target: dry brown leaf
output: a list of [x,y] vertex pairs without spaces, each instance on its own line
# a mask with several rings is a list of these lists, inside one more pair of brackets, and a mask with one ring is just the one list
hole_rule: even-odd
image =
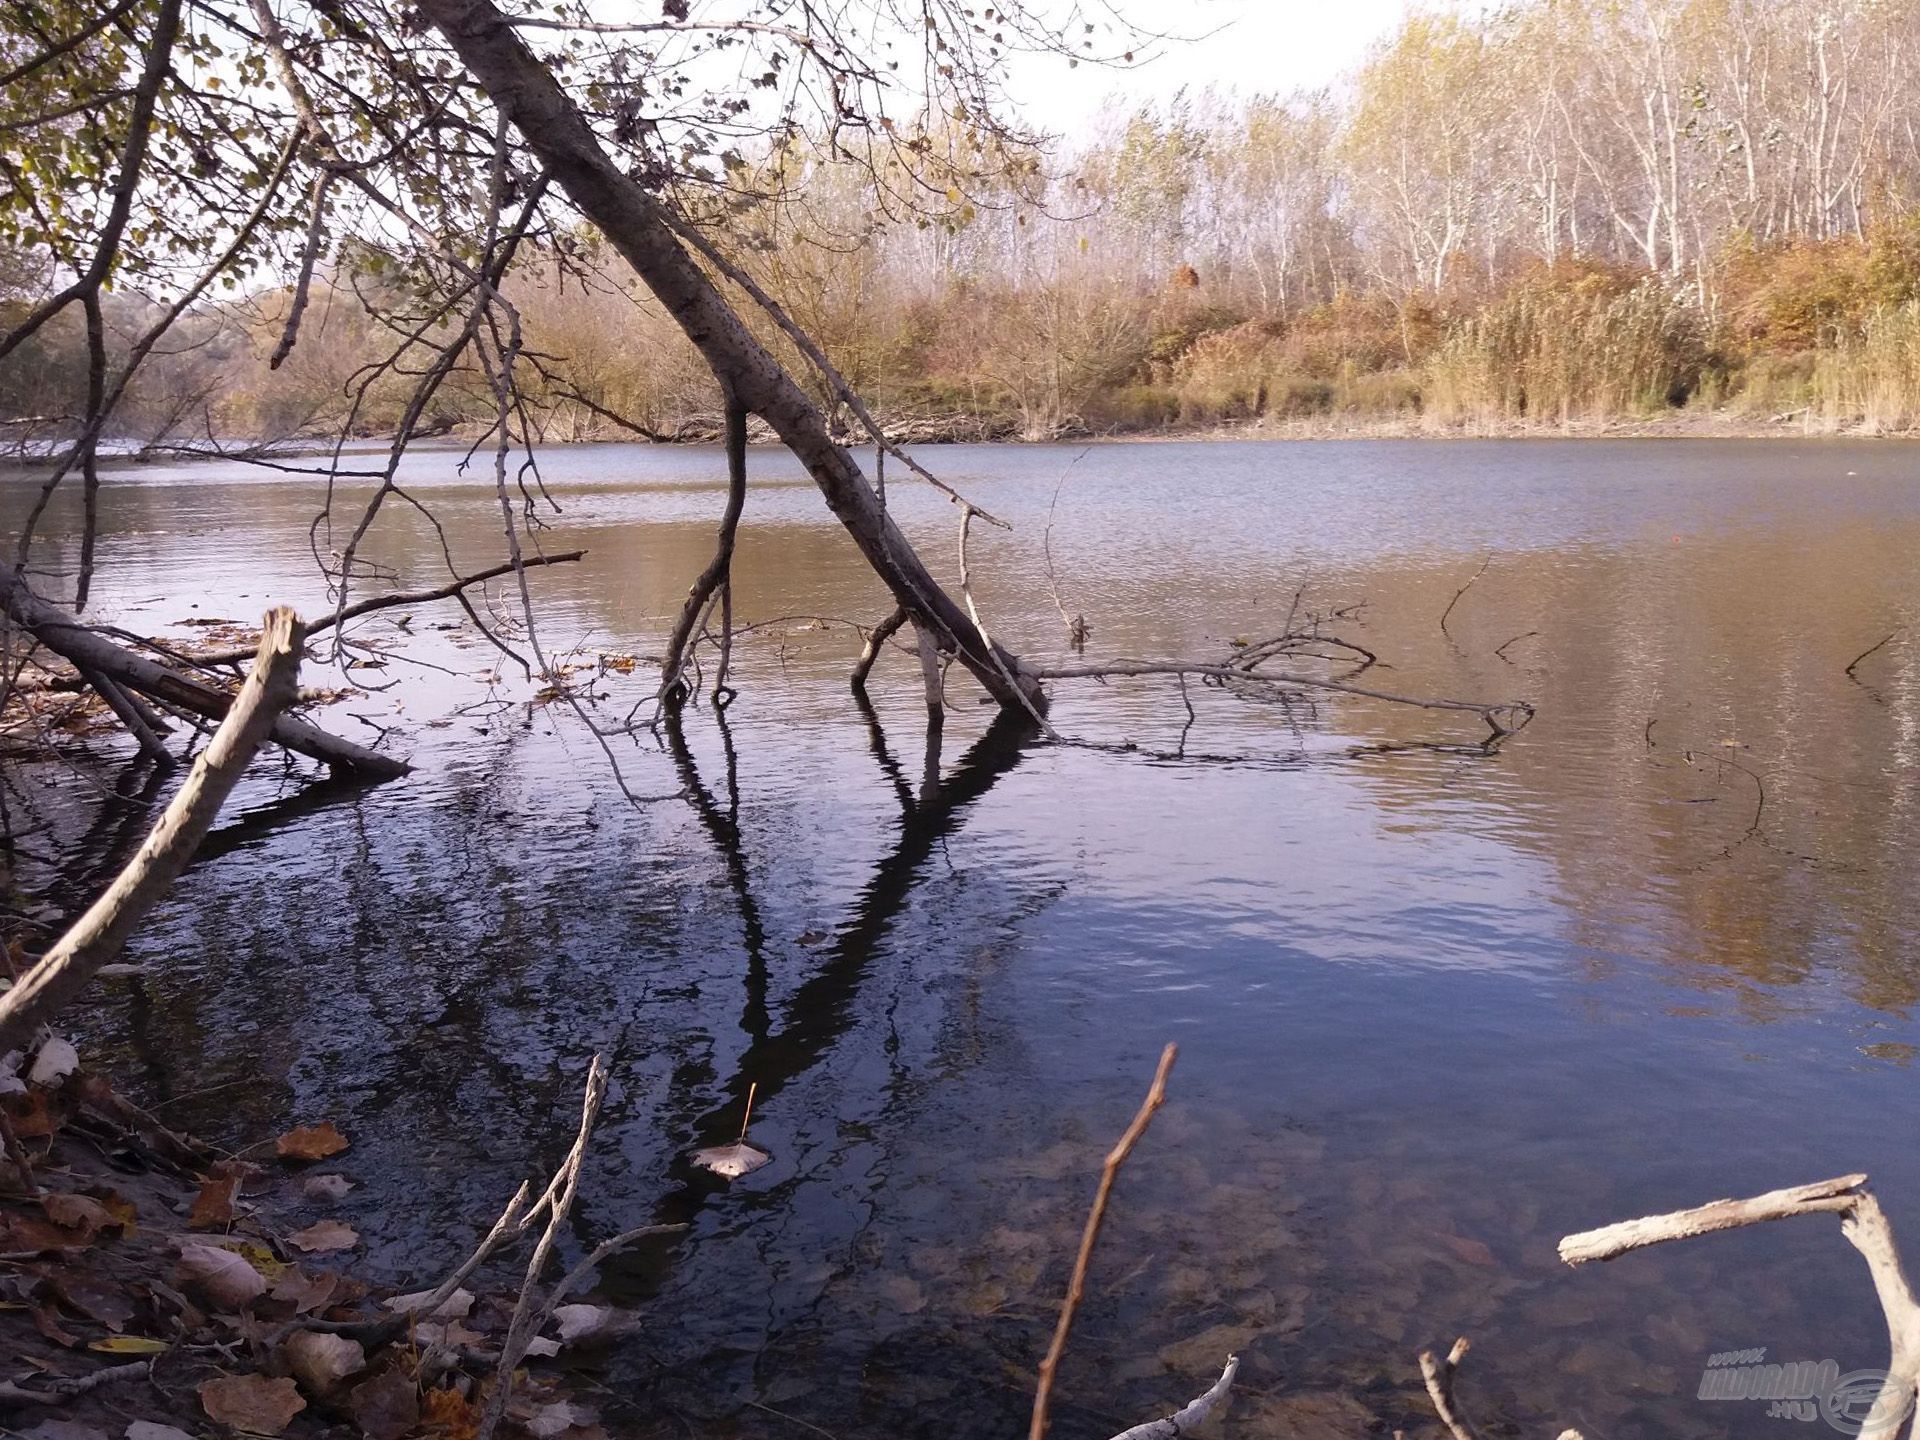
[[326,1158],[346,1150],[350,1142],[330,1121],[308,1127],[297,1127],[279,1137],[276,1142],[276,1152],[281,1158],[305,1161],[312,1161]]
[[288,1243],[306,1253],[324,1253],[350,1249],[358,1244],[359,1236],[351,1227],[339,1221],[326,1219],[288,1236]]
[[311,1313],[326,1304],[338,1288],[340,1277],[336,1272],[322,1272],[313,1276],[295,1267],[289,1267],[275,1284],[271,1292],[272,1299],[293,1305],[296,1314]]
[[345,1337],[313,1331],[298,1331],[286,1341],[283,1352],[289,1368],[302,1387],[317,1396],[329,1393],[348,1377],[363,1371],[366,1366],[365,1351],[359,1343]]
[[418,1425],[420,1414],[419,1396],[413,1379],[396,1366],[358,1385],[350,1393],[346,1406],[352,1418],[370,1440],[399,1440]]
[[238,1174],[214,1175],[204,1180],[191,1208],[188,1218],[188,1228],[193,1229],[222,1229],[235,1219],[235,1205],[241,1178]]
[[559,1306],[551,1313],[560,1339],[563,1344],[585,1345],[605,1342],[624,1332],[632,1324],[632,1318],[625,1312],[609,1307],[578,1303]]
[[0,1251],[23,1254],[79,1249],[89,1243],[89,1237],[64,1230],[46,1221],[22,1214],[0,1214]]
[[421,1427],[435,1436],[437,1440],[473,1440],[478,1428],[479,1414],[466,1397],[451,1389],[435,1389],[423,1396],[421,1408]]
[[292,1379],[245,1375],[224,1377],[203,1383],[198,1390],[205,1413],[216,1422],[257,1435],[278,1436],[306,1405]]
[[49,1307],[34,1305],[28,1307],[34,1324],[41,1334],[53,1342],[66,1348],[77,1348],[83,1343],[81,1339],[62,1328],[58,1315]]
[[570,1400],[546,1401],[517,1397],[510,1405],[509,1411],[529,1433],[542,1440],[554,1440],[577,1427],[592,1425],[597,1417],[590,1411]]
[[23,1140],[49,1138],[60,1124],[43,1092],[32,1091],[24,1095],[14,1095],[0,1098],[0,1107],[4,1109],[17,1137]]
[[41,1198],[42,1207],[50,1220],[66,1229],[81,1231],[85,1239],[90,1240],[102,1229],[120,1227],[122,1222],[102,1203],[87,1196],[70,1193],[50,1193]]
[[432,1291],[413,1292],[392,1297],[385,1302],[386,1308],[398,1314],[445,1321],[463,1318],[470,1312],[475,1300],[474,1294],[463,1288],[456,1288],[430,1315],[426,1315],[426,1305],[433,1295]]
[[197,1291],[217,1307],[230,1310],[242,1308],[266,1292],[267,1280],[246,1258],[229,1250],[207,1245],[187,1244],[182,1247],[178,1276],[183,1287]]
[[63,1274],[52,1280],[53,1293],[65,1306],[116,1333],[121,1332],[136,1311],[131,1297],[119,1287],[104,1281],[73,1274]]

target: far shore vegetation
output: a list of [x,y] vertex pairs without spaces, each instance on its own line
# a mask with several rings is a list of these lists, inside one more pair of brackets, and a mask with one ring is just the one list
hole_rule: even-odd
[[[1275,98],[1201,95],[1115,117],[1104,135],[1054,145],[895,218],[886,199],[900,188],[799,135],[730,157],[708,233],[824,347],[889,430],[906,439],[1036,439],[1125,434],[1906,433],[1920,430],[1920,52],[1910,6],[1725,5],[1571,6],[1535,0],[1477,21],[1433,13],[1413,18],[1336,91]],[[143,370],[115,419],[124,442],[266,442],[391,432],[412,388],[404,364],[363,388],[367,366],[402,345],[403,278],[383,268],[380,250],[333,235],[295,353],[270,371],[292,291],[267,279],[199,305]],[[710,373],[674,323],[584,227],[523,250],[506,288],[524,323],[530,421],[546,441],[716,438],[722,412]],[[30,454],[56,446],[87,405],[83,318],[65,314],[0,364],[0,442]],[[477,370],[441,387],[424,429],[466,435],[491,424],[496,399]],[[0,327],[45,288],[45,263],[28,245],[0,251]],[[106,325],[123,349],[166,296],[108,295]],[[772,320],[746,306],[763,339],[808,374]],[[952,121],[951,145],[969,144],[964,118]]]

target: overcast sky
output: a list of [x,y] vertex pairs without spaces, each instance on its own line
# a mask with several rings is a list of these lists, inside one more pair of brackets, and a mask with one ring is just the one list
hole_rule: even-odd
[[1409,9],[1409,0],[1128,0],[1117,8],[1144,28],[1204,38],[1150,46],[1159,54],[1147,64],[1125,72],[1088,64],[1070,70],[1063,59],[1032,57],[1018,59],[1009,76],[1009,91],[1030,122],[1070,137],[1096,126],[1104,112],[1170,96],[1183,87],[1279,93],[1329,84],[1352,68],[1373,41],[1390,31]]

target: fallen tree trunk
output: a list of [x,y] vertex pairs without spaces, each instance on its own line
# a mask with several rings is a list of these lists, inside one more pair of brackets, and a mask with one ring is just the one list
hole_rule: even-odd
[[419,7],[576,207],[600,229],[673,316],[739,405],[764,419],[811,474],[833,511],[902,608],[933,630],[1004,708],[1025,710],[1041,701],[1040,686],[1014,656],[981,635],[971,618],[937,582],[887,511],[850,452],[833,439],[827,418],[748,328],[683,246],[655,197],[614,163],[573,101],[490,0],[423,0]]
[[86,987],[95,974],[116,956],[135,927],[188,864],[235,783],[295,698],[303,634],[292,610],[281,607],[267,614],[254,666],[214,736],[145,842],[106,891],[0,999],[0,1053],[25,1047],[39,1028]]
[[[232,694],[116,643],[34,595],[17,569],[0,569],[0,606],[44,647],[70,661],[81,674],[97,673],[125,690],[137,692],[176,709],[217,721],[224,720],[235,701]],[[267,738],[287,749],[320,761],[335,769],[374,778],[393,778],[410,772],[406,763],[332,735],[290,715],[280,714],[273,722]]]

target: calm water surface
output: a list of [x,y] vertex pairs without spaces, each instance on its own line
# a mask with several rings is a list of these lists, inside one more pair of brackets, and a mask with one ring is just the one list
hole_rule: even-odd
[[[348,1216],[397,1280],[430,1279],[570,1136],[586,1056],[613,1046],[617,1074],[575,1225],[579,1246],[652,1218],[688,1221],[685,1239],[612,1267],[602,1291],[648,1319],[605,1378],[609,1425],[619,1434],[786,1436],[963,1437],[1017,1434],[1100,1157],[1137,1102],[1161,1044],[1182,1045],[1172,1098],[1125,1176],[1059,1392],[1056,1435],[1102,1437],[1196,1394],[1231,1349],[1247,1357],[1228,1434],[1313,1440],[1427,1426],[1416,1351],[1470,1333],[1466,1404],[1495,1433],[1723,1436],[1799,1432],[1758,1405],[1694,1399],[1707,1354],[1740,1347],[1864,1369],[1886,1355],[1865,1271],[1831,1226],[1810,1222],[1697,1242],[1575,1274],[1553,1259],[1561,1234],[1642,1212],[1866,1169],[1920,1255],[1915,1092],[1920,636],[1910,629],[1847,675],[1851,658],[1920,615],[1920,488],[1909,448],[1831,443],[1392,443],[964,448],[928,455],[1014,531],[974,530],[980,597],[998,634],[1031,656],[1065,652],[1041,539],[1048,523],[1060,604],[1092,623],[1091,655],[1208,655],[1282,627],[1291,606],[1360,608],[1336,627],[1386,661],[1368,680],[1404,693],[1534,701],[1540,718],[1496,755],[1397,746],[1478,739],[1473,721],[1346,698],[1286,710],[1195,687],[1193,723],[1167,680],[1060,687],[1054,724],[1106,748],[1033,744],[959,705],[929,786],[915,666],[890,656],[863,718],[844,684],[857,641],[796,615],[875,620],[889,607],[811,487],[783,457],[757,451],[737,588],[741,621],[775,621],[739,647],[739,701],[615,752],[633,791],[684,798],[627,805],[598,746],[443,606],[365,622],[360,637],[398,648],[325,723],[411,754],[411,779],[357,792],[265,765],[137,951],[151,977],[112,983],[90,1044],[179,1122],[239,1146],[290,1122],[332,1118],[354,1137]],[[206,464],[115,474],[103,547],[105,613],[152,634],[194,617],[252,619],[272,600],[326,607],[308,544],[315,480]],[[716,452],[612,446],[543,457],[561,512],[541,543],[590,555],[535,577],[543,644],[584,654],[655,654],[721,506]],[[46,819],[63,901],[81,902],[150,813],[101,790],[140,783],[103,754],[101,769],[11,770],[8,802]],[[466,568],[498,558],[500,518],[490,485],[447,453],[414,456],[407,477]],[[728,1190],[688,1170],[688,1149],[732,1136],[749,1083],[771,1165]],[[444,574],[432,532],[396,509],[371,548],[410,587]],[[933,494],[895,485],[895,508],[941,573],[953,573],[956,514]],[[647,693],[646,665],[599,686],[611,715]],[[67,562],[72,514],[60,516],[42,561]],[[5,481],[0,514],[12,528],[27,487]]]

